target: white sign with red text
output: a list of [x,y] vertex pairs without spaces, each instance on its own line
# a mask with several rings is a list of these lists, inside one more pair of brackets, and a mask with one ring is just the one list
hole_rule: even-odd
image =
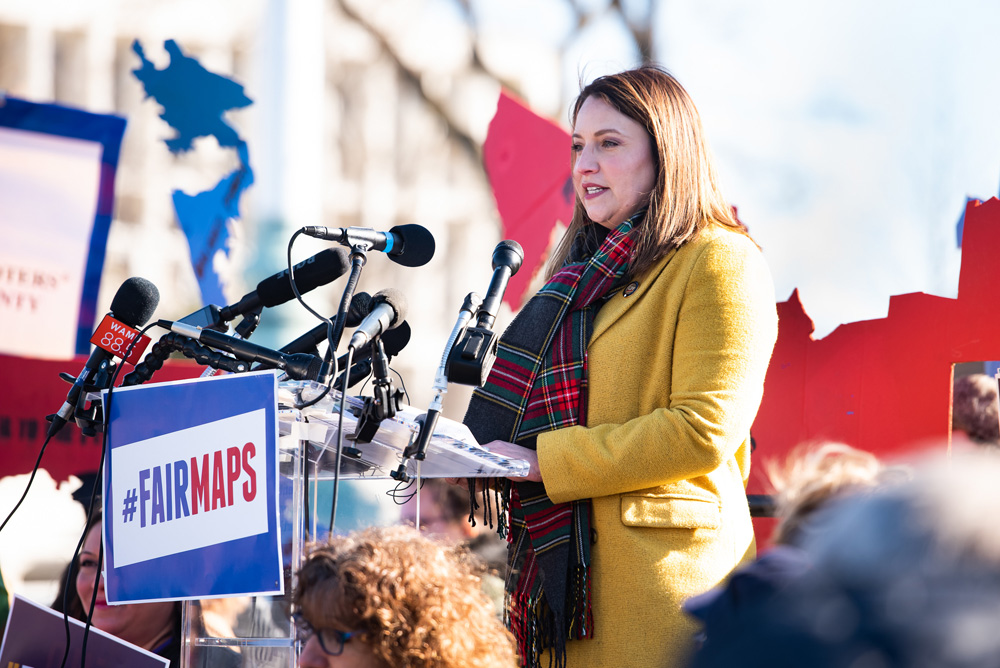
[[106,596],[109,603],[275,594],[283,592],[281,531],[278,516],[277,388],[275,372],[266,371],[118,389],[103,394],[108,416],[108,454],[105,462],[104,533],[106,560]]
[[264,475],[265,414],[262,409],[255,411],[131,444],[112,451],[114,497],[123,501],[114,518],[115,566],[121,567],[172,554],[267,532],[267,510]]

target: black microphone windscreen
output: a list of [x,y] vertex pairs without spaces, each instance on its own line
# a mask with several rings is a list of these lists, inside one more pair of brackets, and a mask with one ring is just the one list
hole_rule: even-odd
[[355,327],[370,313],[372,305],[372,296],[365,292],[360,292],[353,295],[345,320],[345,326]]
[[397,326],[383,333],[381,337],[385,353],[389,357],[395,356],[409,343],[411,336],[411,328],[406,320],[400,322]]
[[401,253],[397,255],[390,253],[388,257],[394,262],[403,266],[416,267],[425,265],[433,258],[435,251],[435,241],[431,232],[424,227],[416,224],[408,224],[391,228],[390,232],[397,234],[403,241],[403,248]]
[[[295,269],[294,275],[295,285],[301,295],[320,286],[330,283],[344,274],[350,269],[351,264],[348,251],[340,247],[323,250]],[[263,307],[272,307],[290,301],[294,296],[286,271],[265,279],[257,285],[257,293]]]
[[509,266],[512,275],[516,274],[522,265],[524,254],[522,247],[516,240],[503,240],[495,247],[492,259],[492,265],[495,270],[499,266]]
[[139,328],[145,325],[152,316],[158,305],[160,296],[157,288],[151,281],[140,277],[131,277],[122,284],[113,298],[110,310],[114,318],[133,328]]
[[394,288],[387,288],[375,294],[372,299],[372,311],[379,303],[384,303],[390,305],[397,314],[390,325],[390,328],[400,324],[407,316],[408,305],[405,297],[402,292]]

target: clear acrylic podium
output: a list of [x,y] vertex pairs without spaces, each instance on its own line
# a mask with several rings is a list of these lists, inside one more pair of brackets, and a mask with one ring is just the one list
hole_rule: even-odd
[[[313,406],[301,407],[321,394],[323,387],[311,382],[292,381],[279,384],[279,427],[279,517],[281,524],[285,595],[184,601],[181,668],[242,666],[248,668],[294,668],[297,657],[294,625],[290,618],[291,593],[303,555],[307,525],[304,481],[332,480],[335,475],[340,406],[340,393],[332,391]],[[357,427],[364,401],[349,396],[344,407],[343,442],[339,478],[392,481],[390,473],[400,467],[406,447],[417,439],[422,411],[406,406],[393,417],[382,422],[370,443],[358,443],[350,439]],[[423,460],[406,459],[406,472],[411,478],[452,477],[499,477],[527,475],[528,462],[498,456],[480,447],[464,425],[440,417]],[[309,504],[315,515],[316,503]]]

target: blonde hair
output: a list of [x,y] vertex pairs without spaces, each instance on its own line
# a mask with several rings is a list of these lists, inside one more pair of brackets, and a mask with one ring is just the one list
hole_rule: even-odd
[[462,666],[500,668],[514,667],[516,660],[513,638],[497,618],[492,604],[481,589],[480,567],[464,549],[433,541],[407,526],[366,529],[323,545],[314,546],[302,566],[293,599],[308,622],[316,629],[331,628],[361,632],[360,641],[367,643],[384,665],[396,668],[446,668]]
[[765,467],[776,496],[776,512],[778,523],[772,535],[772,542],[776,544],[794,543],[802,527],[815,511],[834,498],[850,493],[873,488],[880,482],[885,469],[875,455],[842,443],[832,442],[803,444],[794,449],[783,464],[776,465],[773,461],[766,462]]
[[[696,107],[687,92],[673,76],[655,65],[645,65],[638,68],[599,78],[583,88],[574,105],[571,116],[573,126],[584,102],[591,96],[600,97],[621,113],[642,125],[649,134],[657,176],[649,198],[645,219],[635,226],[631,235],[636,244],[629,270],[629,277],[638,277],[669,252],[695,237],[700,230],[711,224],[717,224],[749,236],[746,226],[737,219],[733,210],[722,195],[713,161]],[[572,221],[553,253],[546,273],[550,277],[558,271],[569,256],[576,236],[592,223],[577,196]]]

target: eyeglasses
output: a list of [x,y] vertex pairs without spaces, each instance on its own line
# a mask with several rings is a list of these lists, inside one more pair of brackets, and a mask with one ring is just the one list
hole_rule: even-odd
[[325,629],[315,630],[300,613],[294,613],[292,618],[296,626],[296,639],[304,644],[313,636],[316,636],[322,650],[327,654],[333,656],[339,656],[343,652],[345,643],[359,635],[360,631],[346,632],[334,629]]

